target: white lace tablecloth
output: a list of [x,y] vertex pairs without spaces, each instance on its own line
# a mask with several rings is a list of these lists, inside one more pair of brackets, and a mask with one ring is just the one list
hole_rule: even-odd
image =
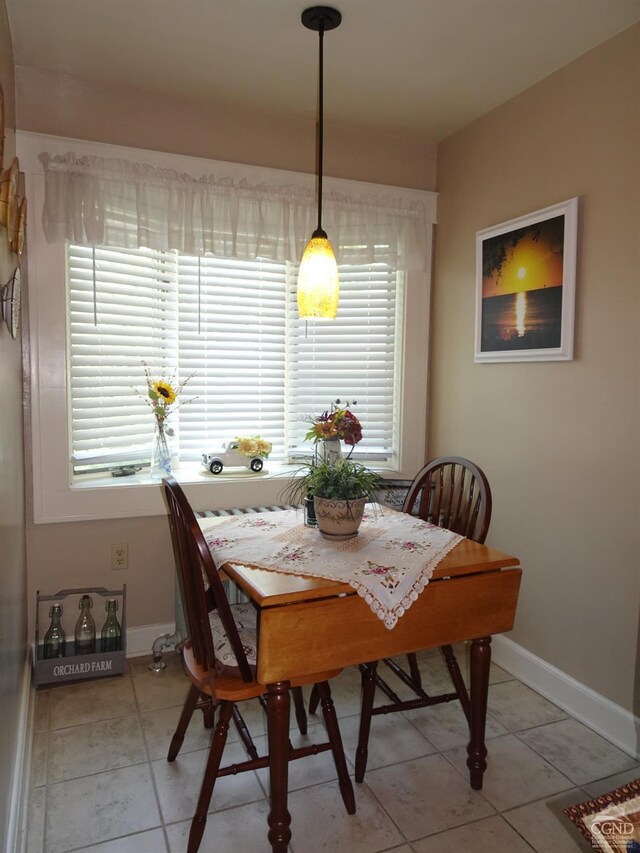
[[393,628],[401,616],[408,610],[427,584],[436,566],[463,537],[406,514],[385,508],[367,509],[358,535],[352,539],[336,541],[325,539],[318,530],[304,525],[302,511],[288,510],[229,517],[198,519],[217,566],[229,563],[300,575],[307,575],[346,583],[356,590],[389,629]]

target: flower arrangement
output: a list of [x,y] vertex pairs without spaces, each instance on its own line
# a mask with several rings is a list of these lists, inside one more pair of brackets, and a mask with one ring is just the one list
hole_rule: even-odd
[[159,479],[172,473],[172,465],[171,456],[167,442],[167,436],[173,436],[173,430],[165,426],[165,421],[182,403],[175,404],[178,398],[191,376],[177,386],[173,377],[169,380],[163,379],[154,379],[148,366],[143,362],[147,388],[146,396],[140,395],[151,408],[155,417],[156,424],[150,469],[150,475],[152,479]]
[[352,404],[347,401],[343,404],[339,399],[331,403],[330,409],[311,419],[311,427],[305,436],[305,440],[312,440],[316,443],[321,440],[338,439],[353,447],[362,439],[362,430],[360,422],[350,409],[350,405],[357,405],[356,400]]
[[150,368],[143,362],[147,387],[147,396],[143,398],[151,408],[159,425],[163,424],[166,419],[172,411],[178,408],[182,403],[174,407],[175,403],[183,389],[190,379],[191,375],[182,383],[176,387],[173,375],[170,380],[162,379],[153,379]]
[[[311,427],[304,438],[316,443],[316,452],[310,462],[302,466],[291,480],[284,493],[285,500],[292,504],[305,503],[305,525],[318,526],[322,535],[336,539],[346,539],[356,535],[362,518],[366,501],[375,502],[381,479],[377,473],[350,459],[354,447],[363,437],[360,421],[350,410],[351,403],[338,399],[320,415],[310,420]],[[317,445],[319,441],[343,441],[352,447],[346,459],[325,450],[324,458],[319,458]]]
[[258,435],[253,437],[241,436],[237,436],[234,440],[237,445],[237,451],[248,457],[260,456],[267,459],[272,450],[272,444]]

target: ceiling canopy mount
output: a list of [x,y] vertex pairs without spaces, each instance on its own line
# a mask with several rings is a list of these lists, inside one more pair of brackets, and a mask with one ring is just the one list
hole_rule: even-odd
[[340,12],[334,8],[325,6],[316,6],[305,9],[302,13],[301,19],[304,26],[309,29],[314,31],[318,31],[322,30],[327,31],[337,28],[340,24],[342,20],[342,16]]

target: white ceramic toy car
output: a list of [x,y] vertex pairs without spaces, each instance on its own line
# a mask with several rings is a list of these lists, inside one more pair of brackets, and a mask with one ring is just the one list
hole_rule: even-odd
[[[264,462],[270,449],[266,450],[269,442],[262,442],[265,446],[265,453],[251,446],[246,439],[236,439],[222,445],[222,450],[210,453],[203,453],[202,458],[203,466],[212,474],[220,474],[224,467],[245,467],[256,473],[262,470]],[[244,450],[239,449],[242,444],[246,445]]]

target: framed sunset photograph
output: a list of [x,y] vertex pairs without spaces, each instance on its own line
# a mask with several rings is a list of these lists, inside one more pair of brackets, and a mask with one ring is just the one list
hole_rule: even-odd
[[578,198],[573,198],[476,233],[476,313],[475,362],[567,360],[573,359]]

